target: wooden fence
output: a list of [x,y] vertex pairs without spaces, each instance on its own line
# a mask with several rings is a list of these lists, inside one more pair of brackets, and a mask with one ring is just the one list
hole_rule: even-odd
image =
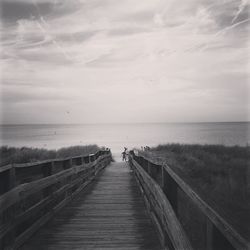
[[20,246],[36,231],[53,217],[53,215],[63,207],[85,187],[94,179],[98,172],[108,165],[112,159],[110,150],[104,150],[91,155],[62,159],[51,160],[33,163],[8,165],[0,168],[0,249],[16,249]]
[[250,243],[245,239],[227,222],[203,200],[166,164],[160,165],[152,160],[145,157],[135,155],[132,150],[130,153],[130,163],[140,187],[149,213],[158,230],[162,244],[167,249],[189,249],[224,250],[250,250]]

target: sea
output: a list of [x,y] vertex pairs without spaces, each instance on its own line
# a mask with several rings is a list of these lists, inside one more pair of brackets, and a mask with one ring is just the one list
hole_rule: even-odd
[[162,144],[170,143],[193,144],[220,144],[228,146],[238,145],[243,146],[250,145],[250,122],[223,122],[221,123],[154,123],[120,124],[49,124],[5,125],[0,125],[0,145],[20,147],[32,147],[54,149],[76,145],[84,145],[95,144],[110,148],[116,160],[120,159],[121,153],[126,146],[129,149],[145,147],[146,146],[153,147]]

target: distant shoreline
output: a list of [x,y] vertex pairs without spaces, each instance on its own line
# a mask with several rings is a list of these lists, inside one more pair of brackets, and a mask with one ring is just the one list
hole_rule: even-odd
[[154,125],[161,124],[216,124],[235,123],[250,123],[250,121],[209,121],[205,122],[199,121],[197,122],[141,122],[129,123],[123,122],[125,123],[119,122],[120,123],[113,122],[115,123],[30,123],[8,124],[0,124],[0,126],[23,126],[38,125],[47,126],[68,125],[72,126],[91,125],[95,126],[96,125],[135,125],[150,124]]
[[111,148],[114,155],[120,155],[124,147],[131,148],[135,147],[140,148],[144,146],[154,147],[160,144],[172,143],[191,144],[202,144],[231,146],[236,145],[243,146],[250,145],[250,122],[231,122],[229,123],[170,123],[118,124],[97,124],[93,125],[79,124],[72,125],[68,124],[49,124],[45,125],[41,124],[20,125],[4,125],[0,126],[0,145],[6,145],[14,147],[27,147],[53,149],[78,145],[82,146],[92,144],[104,145],[109,148]]

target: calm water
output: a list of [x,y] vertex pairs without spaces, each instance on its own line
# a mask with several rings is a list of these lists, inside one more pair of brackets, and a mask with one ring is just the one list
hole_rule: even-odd
[[250,143],[250,123],[188,123],[166,124],[122,124],[88,125],[4,125],[0,126],[1,135],[0,138],[0,145],[5,145],[21,147],[21,146],[38,147],[42,147],[52,149],[74,145],[99,144],[97,145],[109,147],[117,159],[119,157],[124,146],[129,148],[145,146],[153,146],[165,143],[187,143],[237,145],[245,145]]

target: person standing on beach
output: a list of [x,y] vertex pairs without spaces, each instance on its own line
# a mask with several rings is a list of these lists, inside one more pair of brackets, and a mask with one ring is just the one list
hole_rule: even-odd
[[122,154],[122,160],[125,161],[126,161],[126,151],[123,151]]
[[122,160],[126,162],[127,160],[127,149],[128,148],[124,147],[124,151],[122,153]]

